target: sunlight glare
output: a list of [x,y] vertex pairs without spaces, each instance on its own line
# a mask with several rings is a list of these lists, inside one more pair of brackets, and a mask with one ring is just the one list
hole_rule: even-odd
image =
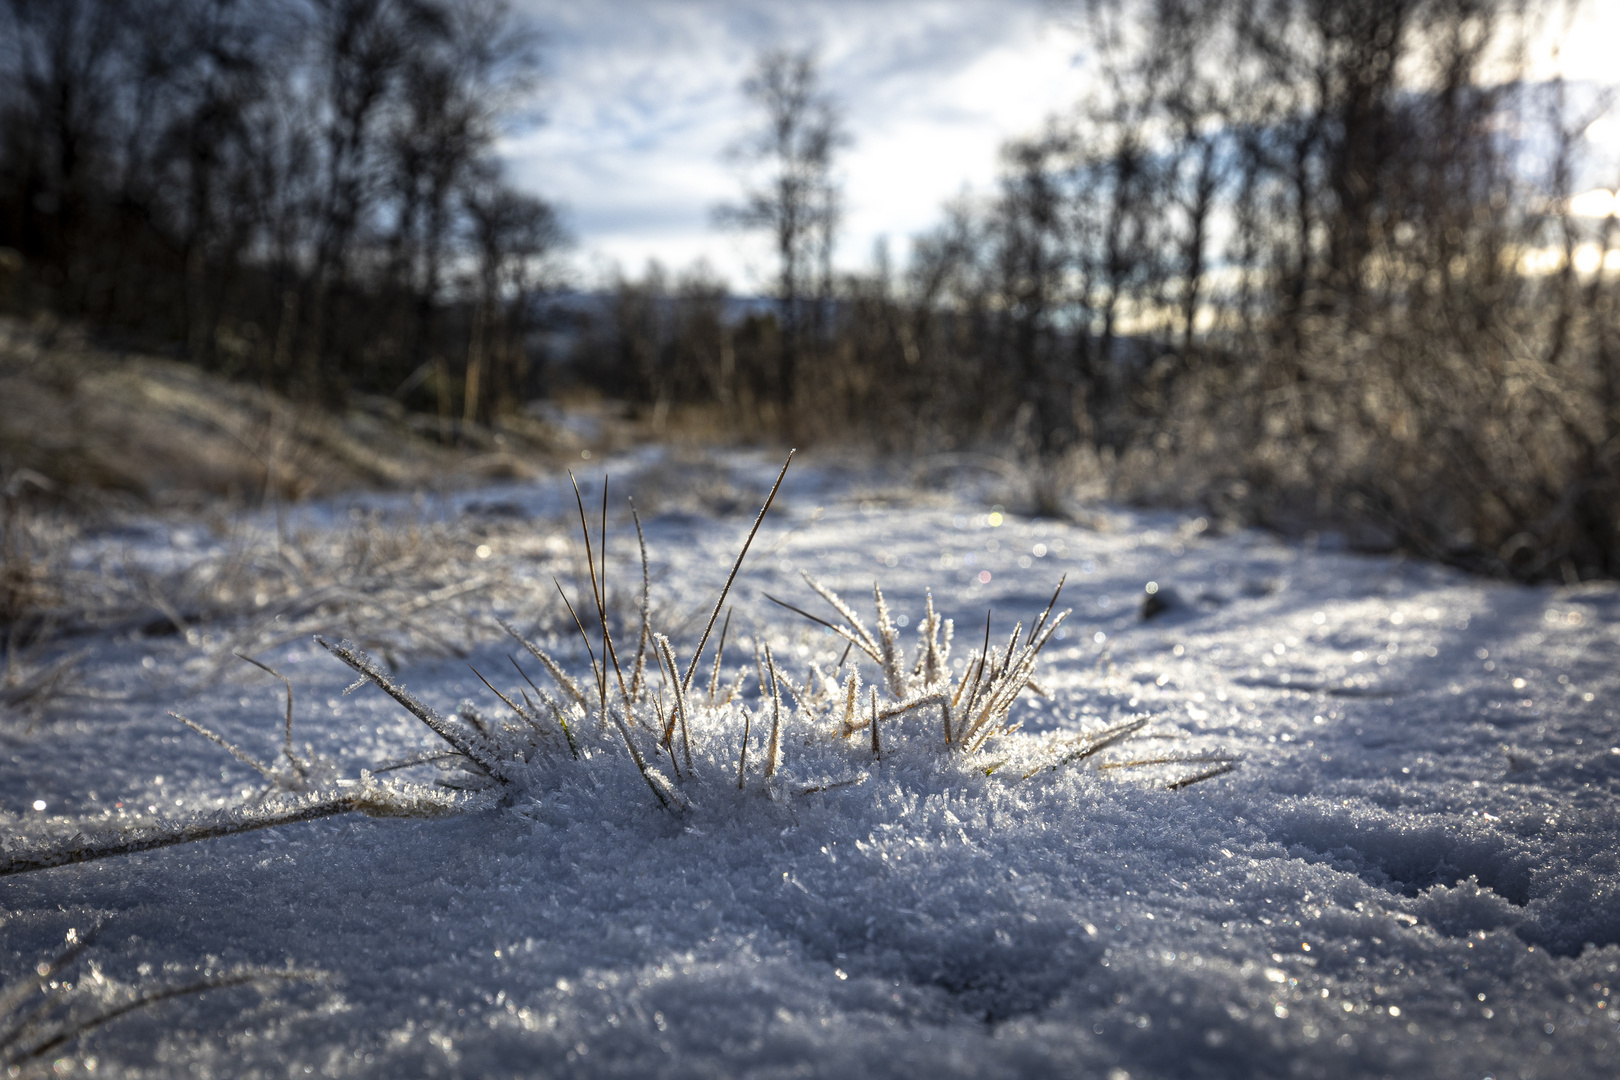
[[1575,217],[1596,218],[1605,218],[1615,214],[1620,207],[1620,201],[1615,192],[1600,188],[1596,188],[1572,197],[1570,201],[1570,211]]

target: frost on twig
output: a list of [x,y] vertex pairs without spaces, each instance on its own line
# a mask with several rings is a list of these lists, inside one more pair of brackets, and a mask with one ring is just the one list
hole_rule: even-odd
[[[109,976],[96,961],[80,963],[99,930],[99,926],[86,931],[68,928],[64,948],[48,961],[40,962],[31,973],[0,990],[0,1064],[14,1077],[30,1063],[43,1061],[82,1037],[122,1017],[167,1001],[209,991],[249,985],[263,989],[281,982],[323,983],[330,976],[319,969],[241,965],[220,968],[205,966],[189,980],[128,984]],[[53,1071],[62,1072],[64,1062],[58,1060]]]
[[179,820],[127,825],[111,830],[80,831],[61,841],[11,847],[0,854],[0,876],[92,861],[111,856],[131,854],[355,812],[377,817],[436,817],[455,812],[457,804],[451,797],[419,786],[399,787],[381,785],[368,773],[363,772],[360,780],[343,782],[335,791],[292,798],[275,806],[235,808]]
[[403,706],[443,739],[480,771],[497,780],[505,780],[509,774],[509,762],[502,760],[499,748],[491,743],[491,738],[460,716],[453,721],[421,702],[391,678],[375,661],[352,642],[345,640],[334,644],[317,635],[316,642],[368,679]]
[[588,709],[589,703],[584,692],[548,654],[523,636],[503,619],[497,618],[497,622],[512,638],[541,663],[563,691],[583,708]]

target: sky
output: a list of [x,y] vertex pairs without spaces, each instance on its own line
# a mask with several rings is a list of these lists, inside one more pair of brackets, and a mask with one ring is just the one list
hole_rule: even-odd
[[[1048,117],[1072,107],[1088,86],[1076,5],[1042,0],[804,0],[792,4],[759,0],[622,0],[601,5],[552,0],[514,0],[543,36],[545,72],[534,125],[508,137],[500,147],[515,183],[557,203],[577,242],[573,258],[583,285],[605,284],[620,272],[638,276],[653,257],[677,272],[703,259],[738,292],[759,290],[772,270],[764,240],[715,227],[714,207],[739,197],[744,177],[725,152],[757,121],[739,88],[762,48],[810,48],[819,55],[824,86],[841,107],[851,142],[838,160],[846,211],[835,260],[842,269],[869,269],[877,243],[885,240],[897,265],[904,262],[911,238],[938,223],[949,200],[992,191],[1002,144],[1039,130]],[[1620,2],[1591,0],[1570,12],[1551,4],[1533,50],[1532,73],[1613,82],[1612,42],[1620,39]],[[1620,150],[1619,112],[1594,127],[1593,137]]]
[[1077,100],[1085,80],[1067,13],[1039,0],[966,1],[947,3],[885,2],[732,3],[635,1],[586,6],[551,0],[522,0],[518,8],[533,18],[545,40],[546,79],[541,94],[542,124],[505,142],[502,149],[515,180],[560,204],[577,240],[576,261],[587,279],[611,277],[614,266],[638,275],[650,257],[678,270],[703,257],[737,289],[755,289],[771,271],[768,253],[755,240],[712,226],[713,207],[739,197],[743,178],[725,152],[755,121],[739,89],[761,48],[813,48],[820,56],[823,84],[842,107],[851,142],[838,164],[847,206],[836,262],[846,268],[869,266],[879,237],[888,237],[896,260],[905,258],[907,238],[939,221],[943,204],[965,192],[987,192],[994,183],[1000,146],[1010,136],[1038,129],[1047,115]]

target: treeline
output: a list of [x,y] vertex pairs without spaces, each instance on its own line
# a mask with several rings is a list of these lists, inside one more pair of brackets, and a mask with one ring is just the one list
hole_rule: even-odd
[[[660,275],[620,285],[614,313],[581,348],[588,369],[617,394],[650,403],[709,402],[738,424],[790,429],[799,437],[857,432],[888,448],[916,451],[998,443],[1023,453],[1039,478],[1037,500],[1053,509],[1078,471],[1106,477],[1116,498],[1207,503],[1220,513],[1292,528],[1353,524],[1410,550],[1521,579],[1620,575],[1620,229],[1615,218],[1577,214],[1582,140],[1599,107],[1559,82],[1531,84],[1516,75],[1529,28],[1521,9],[1491,0],[1159,0],[1087,9],[1100,89],[1041,135],[1008,145],[999,195],[986,203],[957,206],[916,247],[906,270],[845,279],[825,292],[776,290],[787,316],[721,320],[722,296],[696,279],[672,286]],[[797,378],[784,378],[783,349],[797,352]]]
[[[1525,579],[1620,576],[1620,231],[1612,198],[1581,203],[1584,136],[1603,103],[1584,89],[1520,76],[1533,13],[1511,0],[1096,0],[1082,7],[1096,92],[1037,136],[1010,143],[995,197],[953,206],[902,267],[835,276],[830,260],[842,205],[834,164],[844,141],[835,105],[805,54],[767,53],[744,87],[762,122],[733,155],[752,170],[741,201],[716,215],[723,224],[766,232],[779,264],[768,303],[743,303],[702,270],[623,280],[572,347],[575,375],[661,419],[688,409],[730,434],[850,438],[905,452],[997,446],[1029,462],[1039,506],[1055,511],[1079,476],[1104,479],[1115,498],[1206,504],[1221,515],[1300,529],[1353,523],[1409,550]],[[175,350],[196,363],[318,401],[378,393],[439,417],[447,436],[539,393],[531,346],[560,225],[548,205],[503,183],[494,140],[533,95],[535,40],[500,0],[0,0],[0,309],[54,314]]]
[[392,395],[452,420],[477,419],[530,393],[526,338],[533,294],[562,235],[550,206],[505,184],[493,147],[498,131],[522,106],[536,70],[535,40],[500,0],[0,0],[0,306],[21,313],[49,312],[138,340],[170,346],[200,365],[322,401],[354,391]]

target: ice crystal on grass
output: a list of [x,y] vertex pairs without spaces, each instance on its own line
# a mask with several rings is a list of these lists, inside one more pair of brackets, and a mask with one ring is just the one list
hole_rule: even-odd
[[[834,590],[805,575],[806,584],[835,611],[836,623],[779,600],[774,602],[831,630],[879,667],[888,697],[871,684],[869,707],[860,710],[861,673],[847,652],[830,675],[813,664],[801,684],[781,668],[768,641],[762,644],[756,668],[759,702],[755,709],[737,700],[747,668],[731,691],[720,693],[722,653],[729,621],[722,629],[706,696],[690,693],[698,665],[749,546],[745,542],[685,670],[669,637],[652,629],[645,601],[638,641],[650,640],[660,682],[623,677],[607,612],[605,520],[593,544],[581,494],[574,488],[601,637],[594,642],[567,593],[557,584],[592,665],[587,682],[574,678],[547,652],[503,621],[500,625],[540,664],[569,704],[565,709],[524,675],[579,760],[581,730],[592,733],[587,754],[621,749],[663,808],[683,812],[707,802],[711,778],[735,776],[738,789],[749,786],[751,741],[760,789],[776,796],[798,789],[809,793],[857,781],[863,770],[901,752],[948,767],[953,757],[988,776],[1010,759],[1022,763],[1021,778],[1073,764],[1144,730],[1146,717],[1064,741],[1014,739],[1019,726],[1010,716],[1021,695],[1032,688],[1039,657],[1070,612],[1057,610],[1062,582],[1044,609],[1000,639],[987,615],[983,645],[954,680],[949,676],[953,623],[938,616],[929,595],[914,658],[909,658],[881,586],[873,585],[874,629]],[[511,715],[503,724],[444,716],[422,703],[353,643],[320,641],[326,648],[409,710],[449,746],[444,757],[463,766],[451,788],[517,794],[541,779],[559,755],[546,753],[542,715],[524,687],[506,693],[478,674]],[[748,538],[750,544],[787,470],[785,465]],[[1181,787],[1216,774],[1205,770],[1172,783]],[[827,783],[802,783],[786,778],[842,775]],[[1227,758],[1198,758],[1189,764],[1230,763]],[[643,593],[647,578],[643,543]]]
[[294,691],[290,680],[278,671],[247,655],[237,653],[238,658],[264,671],[285,684],[286,702],[284,725],[285,741],[282,754],[286,767],[277,767],[261,762],[203,725],[175,712],[168,714],[194,731],[225,749],[235,757],[261,774],[266,783],[256,800],[260,802],[275,793],[306,794],[330,788],[338,782],[338,765],[330,759],[316,754],[312,746],[307,745],[302,756],[295,750],[293,738]]

